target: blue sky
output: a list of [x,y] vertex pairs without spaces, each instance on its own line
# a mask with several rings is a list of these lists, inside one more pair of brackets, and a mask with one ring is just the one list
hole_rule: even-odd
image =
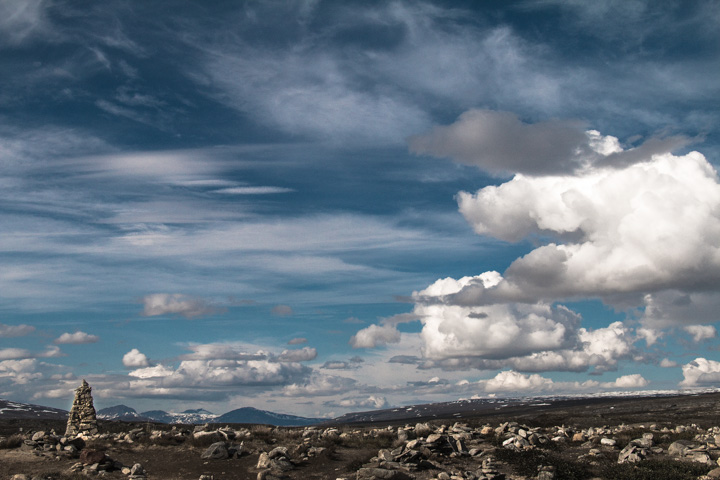
[[719,76],[719,4],[709,1],[325,2],[321,1],[211,2],[114,2],[110,5],[58,0],[1,0],[0,9],[0,397],[67,408],[82,377],[89,380],[99,407],[123,403],[140,409],[206,408],[217,413],[246,405],[302,415],[331,416],[351,411],[470,397],[716,387],[720,381],[716,324],[720,300]]

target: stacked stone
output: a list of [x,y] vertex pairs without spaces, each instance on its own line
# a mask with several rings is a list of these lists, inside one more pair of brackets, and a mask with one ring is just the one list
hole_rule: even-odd
[[81,385],[75,391],[75,397],[72,407],[70,411],[65,435],[67,436],[84,434],[91,435],[98,433],[96,414],[91,393],[91,388],[84,379]]

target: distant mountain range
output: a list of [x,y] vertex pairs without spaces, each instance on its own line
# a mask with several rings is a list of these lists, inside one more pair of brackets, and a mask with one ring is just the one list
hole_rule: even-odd
[[139,413],[132,408],[124,405],[119,405],[98,410],[97,414],[98,418],[107,420],[137,422],[138,421],[149,421],[173,424],[235,423],[256,424],[265,424],[279,426],[302,426],[320,423],[324,419],[311,418],[282,414],[246,407],[234,410],[221,415],[215,414],[204,409],[192,409],[177,413],[171,413],[161,410],[154,410]]
[[237,423],[260,424],[266,424],[278,426],[306,426],[321,423],[327,421],[327,419],[301,417],[292,415],[282,414],[261,410],[250,407],[243,407],[226,413],[218,417],[213,421],[216,423]]
[[[172,413],[161,410],[154,410],[139,413],[134,409],[125,405],[119,405],[97,410],[97,419],[112,421],[139,422],[155,422],[171,424],[237,423],[252,424],[262,424],[278,426],[303,426],[321,423],[327,419],[311,418],[282,414],[246,407],[230,411],[222,415],[218,415],[203,409],[191,409],[178,413]],[[0,420],[7,419],[24,419],[67,420],[69,412],[65,410],[42,406],[9,401],[0,399]]]
[[[279,426],[304,426],[325,423],[361,423],[411,421],[422,421],[434,418],[461,418],[510,408],[537,409],[547,406],[581,401],[588,402],[599,399],[615,398],[617,400],[657,396],[674,396],[684,394],[714,393],[720,390],[716,388],[683,392],[672,390],[662,390],[638,392],[611,392],[594,395],[583,395],[474,399],[428,404],[412,405],[396,408],[362,412],[349,413],[334,419],[310,418],[271,412],[248,407],[233,410],[222,415],[218,415],[203,409],[192,409],[177,413],[155,410],[139,413],[131,407],[119,405],[102,409],[97,412],[98,418],[103,420],[137,422],[155,422],[173,424],[235,423],[244,424],[261,424]],[[41,419],[66,420],[69,414],[65,410],[4,400],[0,398],[0,419]]]
[[69,412],[65,410],[42,406],[9,401],[0,399],[0,419],[10,418],[17,419],[31,419],[54,420],[67,420]]
[[213,422],[219,416],[203,409],[196,409],[188,410],[178,413],[171,413],[161,410],[155,410],[139,413],[133,408],[123,405],[118,405],[98,410],[97,413],[97,418],[105,420],[124,421],[129,422],[147,421],[174,424],[199,424]]

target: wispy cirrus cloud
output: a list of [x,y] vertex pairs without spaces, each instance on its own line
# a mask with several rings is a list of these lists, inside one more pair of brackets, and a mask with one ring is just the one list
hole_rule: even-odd
[[10,325],[0,324],[0,338],[9,338],[20,337],[28,335],[34,332],[36,328],[30,325],[23,324],[15,325]]
[[214,193],[230,195],[265,195],[294,192],[293,189],[284,187],[268,186],[240,186],[236,187],[232,187],[216,190]]

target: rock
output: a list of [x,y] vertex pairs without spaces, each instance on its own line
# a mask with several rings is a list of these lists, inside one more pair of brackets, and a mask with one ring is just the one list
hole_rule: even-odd
[[270,464],[270,459],[267,453],[266,452],[262,452],[259,456],[258,461],[256,467],[258,469],[264,469],[269,468]]
[[286,458],[282,457],[280,458],[270,459],[270,469],[274,471],[278,471],[285,472],[289,471],[295,468],[294,464],[293,464]]
[[140,463],[136,463],[131,467],[130,471],[130,475],[132,476],[145,475],[145,471]]
[[85,465],[90,465],[102,462],[106,457],[105,453],[101,451],[93,449],[84,449],[80,454],[79,461]]
[[635,463],[639,462],[647,457],[647,451],[644,449],[631,443],[623,449],[620,453],[618,459],[618,464],[627,463]]
[[380,449],[377,456],[380,460],[387,461],[395,461],[395,457],[396,457],[392,452],[386,449]]
[[710,465],[714,465],[715,463],[709,455],[705,452],[695,452],[685,457],[693,462],[704,463]]
[[356,474],[356,480],[409,480],[415,478],[405,473],[400,471],[373,467],[365,467],[359,469]]
[[494,429],[490,426],[485,426],[481,429],[480,434],[483,435],[490,435],[494,433]]
[[233,444],[229,444],[227,448],[228,449],[228,453],[230,458],[240,458],[244,452],[244,445],[242,441],[239,445]]
[[32,435],[31,440],[34,441],[39,441],[43,439],[43,437],[47,434],[43,431],[39,431]]
[[406,448],[409,449],[414,449],[418,448],[422,445],[422,441],[418,439],[414,439],[416,440],[412,440],[406,444]]
[[215,440],[216,442],[223,440],[224,437],[219,433],[214,431],[209,431],[201,430],[203,431],[193,432],[193,439],[198,440],[202,440],[209,439],[210,441]]
[[687,440],[679,440],[672,443],[668,448],[668,454],[674,456],[678,456],[682,457],[686,454],[688,450],[693,448],[697,445],[692,442]]
[[210,445],[201,455],[201,459],[226,459],[230,456],[225,442],[217,442]]
[[283,447],[281,446],[282,447],[277,447],[270,451],[268,454],[269,459],[274,459],[283,457],[286,458],[288,457],[288,451],[287,447]]
[[630,442],[630,444],[643,448],[651,448],[653,445],[653,438],[652,434],[644,434],[642,438],[635,439]]
[[588,439],[587,438],[584,433],[580,432],[573,434],[572,441],[575,442],[584,442]]
[[10,476],[10,480],[31,480],[29,479],[31,478],[24,474],[16,474],[11,477]]
[[601,445],[613,447],[616,446],[617,442],[615,439],[606,438],[602,438],[600,441]]
[[86,447],[85,446],[86,444],[85,440],[81,437],[77,437],[73,438],[68,438],[66,441],[67,445],[75,447],[77,450],[81,450]]
[[257,477],[257,480],[280,480],[282,477],[279,476],[270,470],[268,469],[262,471],[258,473]]
[[706,476],[712,479],[720,479],[720,467],[718,468],[716,468],[707,473]]
[[75,396],[73,404],[70,410],[65,434],[66,436],[82,434],[91,435],[98,433],[98,428],[95,410],[91,393],[91,388],[84,379],[81,384],[75,391]]
[[537,480],[555,480],[556,476],[556,467],[552,466],[541,466],[538,473]]
[[432,428],[429,424],[425,423],[417,423],[414,430],[416,437],[425,437],[433,433],[433,429]]
[[426,443],[429,444],[434,444],[440,441],[443,437],[443,435],[439,434],[431,434],[427,436]]

